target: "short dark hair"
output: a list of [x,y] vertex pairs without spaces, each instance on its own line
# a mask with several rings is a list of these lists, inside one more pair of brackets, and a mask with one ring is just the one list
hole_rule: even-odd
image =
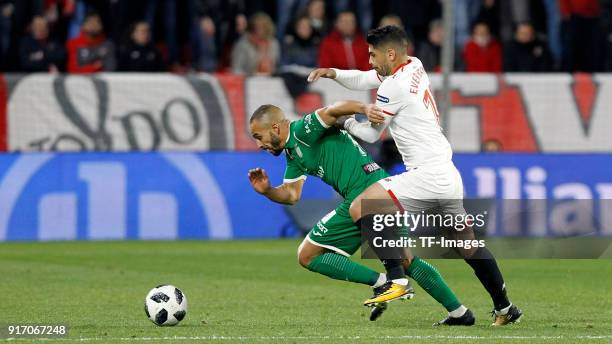
[[253,123],[255,121],[259,121],[266,116],[272,113],[276,113],[283,110],[278,107],[274,105],[270,104],[267,104],[259,106],[251,116],[249,123]]
[[385,26],[370,30],[367,35],[367,43],[371,45],[375,48],[385,45],[390,44],[407,48],[408,42],[408,36],[404,29],[394,26]]

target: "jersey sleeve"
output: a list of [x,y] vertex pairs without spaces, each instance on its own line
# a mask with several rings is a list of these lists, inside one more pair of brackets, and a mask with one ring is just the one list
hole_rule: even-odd
[[384,113],[389,116],[394,116],[410,101],[410,95],[405,94],[405,90],[403,90],[396,80],[390,79],[384,82],[378,90],[376,98],[376,105],[381,108],[382,108]]
[[336,82],[349,89],[356,90],[367,90],[374,89],[379,87],[383,81],[383,77],[377,74],[376,70],[363,71],[357,70],[344,70],[332,68],[336,73],[336,78],[334,79]]
[[316,112],[312,112],[301,119],[293,123],[291,129],[291,134],[296,136],[294,138],[302,143],[310,146],[319,140],[331,126],[327,125],[320,117]]
[[374,143],[379,140],[381,136],[383,131],[387,128],[392,118],[391,116],[386,116],[384,123],[378,124],[374,124],[368,121],[364,122],[359,122],[354,118],[350,118],[344,122],[344,128],[352,135],[366,142],[370,143]]
[[305,180],[307,178],[305,169],[301,167],[295,159],[291,159],[287,156],[287,163],[283,179],[283,183],[292,183],[301,180]]

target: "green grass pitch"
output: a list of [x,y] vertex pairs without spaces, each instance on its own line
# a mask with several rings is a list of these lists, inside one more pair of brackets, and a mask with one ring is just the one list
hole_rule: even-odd
[[[131,340],[148,343],[194,342],[198,341],[259,343],[412,342],[492,342],[501,343],[612,342],[612,260],[503,260],[499,262],[505,276],[511,298],[523,309],[525,314],[522,323],[502,328],[490,328],[490,300],[469,267],[460,260],[432,260],[464,303],[473,310],[477,318],[476,326],[468,328],[432,328],[431,324],[445,316],[444,309],[418,287],[415,300],[393,303],[381,319],[375,322],[368,321],[369,311],[360,304],[372,291],[361,285],[328,279],[299,267],[296,260],[297,240],[276,240],[272,241],[256,241],[100,242],[32,243],[0,243],[0,324],[47,323],[65,323],[70,325],[69,342],[124,342]],[[157,327],[146,318],[143,308],[144,297],[149,289],[161,283],[171,283],[182,289],[188,297],[189,309],[185,321],[173,328]],[[381,270],[380,262],[368,260],[363,262]]]

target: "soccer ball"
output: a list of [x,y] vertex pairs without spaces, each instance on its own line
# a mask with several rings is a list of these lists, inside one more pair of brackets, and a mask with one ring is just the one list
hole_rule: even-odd
[[159,326],[174,326],[184,319],[187,309],[187,299],[185,294],[179,289],[171,285],[160,285],[150,290],[145,299],[145,312],[148,318],[154,323]]

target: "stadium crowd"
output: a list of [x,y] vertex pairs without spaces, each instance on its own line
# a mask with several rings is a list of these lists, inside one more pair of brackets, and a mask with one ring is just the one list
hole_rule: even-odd
[[[419,57],[429,71],[439,71],[441,47],[444,37],[441,0],[207,0],[0,0],[0,71],[89,73],[102,71],[173,72],[230,72],[246,75],[273,75],[317,66],[369,70],[365,31],[376,26],[395,25],[405,28],[412,40],[409,53]],[[454,0],[456,70],[471,72],[591,72],[612,70],[612,0]]]

